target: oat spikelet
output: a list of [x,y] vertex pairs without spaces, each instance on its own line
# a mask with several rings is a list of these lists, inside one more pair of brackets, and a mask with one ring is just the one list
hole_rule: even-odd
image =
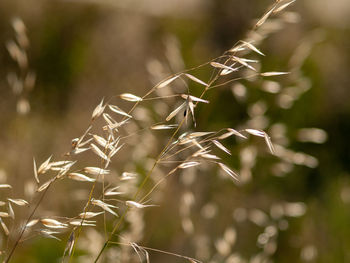
[[173,111],[166,117],[166,121],[169,121],[181,111],[179,110],[181,110],[186,107],[187,103],[186,105],[186,102],[185,102],[182,104]]
[[174,125],[155,125],[150,128],[153,130],[162,130],[173,129],[179,126],[176,124],[172,124]]
[[0,218],[0,223],[3,229],[6,236],[10,235],[9,234],[9,231],[6,225],[3,221],[1,217]]
[[212,140],[212,141],[214,144],[215,145],[220,149],[230,155],[231,155],[231,152],[223,145],[218,141],[216,140]]
[[236,57],[237,56],[232,56],[231,59],[250,69],[254,71],[256,71],[256,69],[250,65],[242,58]]
[[263,56],[265,56],[265,54],[263,53],[252,44],[249,42],[248,42],[241,40],[242,43],[250,49],[255,52]]
[[142,101],[142,98],[137,96],[130,93],[124,93],[120,95],[120,98],[127,101],[135,102]]
[[258,21],[255,26],[255,28],[259,27],[266,22],[266,21],[276,8],[277,6],[277,4],[275,3],[270,10],[267,11]]
[[108,105],[109,109],[114,112],[123,116],[125,116],[131,118],[133,117],[122,110],[118,107],[114,105]]
[[58,220],[47,218],[45,218],[40,220],[43,225],[49,228],[59,229],[66,228],[67,228],[68,225],[58,221]]
[[129,207],[134,208],[138,208],[140,209],[148,207],[157,206],[155,205],[146,205],[133,201],[126,201],[125,204]]
[[84,175],[80,173],[70,173],[66,176],[68,176],[68,178],[78,181],[93,182],[97,181],[96,180],[87,176]]
[[296,0],[291,0],[291,1],[284,4],[280,6],[273,11],[273,13],[277,13],[280,12],[286,8],[290,5],[294,3]]
[[0,184],[0,188],[7,188],[11,189],[13,187],[11,185],[7,184]]
[[207,87],[208,85],[208,84],[194,76],[190,74],[186,73],[185,76],[194,81],[195,82],[196,82],[202,85]]
[[197,161],[188,161],[190,162],[185,162],[179,165],[178,168],[183,169],[184,169],[197,166],[201,163]]
[[112,208],[117,208],[117,207],[106,203],[100,200],[94,199],[92,199],[91,202],[92,204],[100,207],[104,210],[118,217],[118,214],[111,209]]
[[52,157],[51,155],[44,163],[42,163],[38,169],[37,173],[39,174],[43,174],[48,170],[50,169],[50,161]]
[[104,99],[101,100],[101,101],[94,110],[92,114],[92,121],[99,117],[103,112],[106,106],[105,104],[103,107],[103,103]]
[[109,161],[109,160],[106,154],[99,149],[95,144],[90,144],[92,151],[97,155],[103,159],[107,161]]
[[239,181],[239,175],[233,171],[228,167],[224,164],[222,163],[218,163],[218,164],[223,171],[224,171],[234,179],[234,180]]
[[156,87],[158,89],[160,89],[166,87],[168,85],[180,76],[181,75],[176,75],[174,76],[169,78],[159,83]]
[[38,184],[40,183],[38,176],[37,168],[35,160],[35,158],[33,158],[33,162],[34,174],[35,179]]
[[265,77],[276,76],[290,74],[290,72],[263,72],[265,73],[260,73],[260,75]]
[[14,199],[8,198],[7,200],[19,206],[24,206],[29,204],[26,200],[22,199]]

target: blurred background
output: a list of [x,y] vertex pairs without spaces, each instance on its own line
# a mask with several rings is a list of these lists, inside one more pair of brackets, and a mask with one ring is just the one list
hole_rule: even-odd
[[[292,75],[260,80],[237,82],[209,92],[206,97],[211,102],[197,110],[197,130],[204,131],[229,127],[233,128],[248,127],[266,129],[275,143],[286,148],[281,159],[270,155],[259,139],[243,144],[233,138],[225,144],[233,153],[224,162],[241,174],[242,182],[237,185],[208,168],[187,172],[168,180],[154,199],[161,207],[146,210],[134,224],[143,225],[138,244],[196,258],[205,262],[350,262],[350,140],[349,68],[350,60],[350,5],[347,0],[296,1],[288,10],[265,29],[269,33],[258,48],[267,55],[261,58],[262,71],[291,71]],[[26,0],[0,1],[0,181],[14,186],[11,190],[0,190],[1,199],[10,196],[28,199],[31,195],[33,183],[33,155],[40,164],[52,154],[58,161],[70,148],[70,141],[83,133],[89,124],[92,111],[103,97],[107,100],[120,93],[127,92],[142,96],[158,81],[173,73],[202,64],[220,55],[239,40],[245,37],[256,21],[267,9],[273,1],[215,0],[146,0],[117,1],[113,0]],[[58,262],[63,253],[68,234],[58,236],[64,241],[34,237],[20,245],[12,262]],[[59,183],[48,194],[39,210],[39,214],[72,216],[82,209],[82,202],[71,202],[79,196],[75,191],[78,184]],[[149,164],[128,164],[127,159],[139,156],[128,149],[114,162],[111,169],[120,174],[123,168],[132,169]],[[151,262],[189,262],[187,260],[150,251]],[[125,261],[117,250],[104,258],[106,262],[138,262],[131,258]],[[91,262],[85,257],[94,249],[87,246],[78,249],[76,262]],[[82,243],[103,237],[96,228],[87,229]],[[23,44],[20,63],[14,63],[13,40]],[[149,158],[154,158],[162,146],[152,146],[149,150]],[[156,138],[145,134],[143,138],[146,149]],[[26,216],[27,211],[16,208],[16,219]],[[196,74],[208,81],[209,70]],[[146,106],[141,114],[148,115]],[[157,107],[169,107],[160,103]],[[131,104],[120,104],[127,108]],[[2,244],[7,240],[3,235]]]

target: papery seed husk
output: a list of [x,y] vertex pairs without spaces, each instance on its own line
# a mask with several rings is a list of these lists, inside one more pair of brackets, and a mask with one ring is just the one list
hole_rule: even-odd
[[0,217],[10,217],[9,213],[5,212],[0,212]]
[[42,224],[49,228],[58,228],[56,229],[63,228],[67,228],[68,225],[64,223],[59,222],[58,220],[47,218],[40,220]]
[[112,111],[123,116],[125,116],[131,118],[133,117],[127,113],[126,112],[122,110],[118,107],[114,105],[108,105],[108,106],[110,109]]
[[231,153],[226,147],[216,140],[211,141],[215,144],[213,145],[216,145],[218,148],[227,153],[230,155],[231,155]]
[[252,135],[260,137],[265,137],[265,133],[266,134],[264,131],[253,129],[245,129],[246,132]]
[[6,225],[3,221],[1,217],[0,218],[0,222],[6,236],[7,235],[8,236],[9,235],[9,231]]
[[176,124],[172,125],[155,125],[150,128],[153,130],[160,130],[173,129],[178,127],[178,125]]
[[38,184],[40,183],[38,176],[36,163],[34,158],[33,157],[33,161],[34,175],[35,179]]
[[25,200],[23,199],[14,199],[8,198],[7,200],[19,206],[22,206],[30,204]]
[[262,76],[268,77],[271,76],[276,76],[290,74],[290,72],[264,72],[259,74]]
[[97,105],[92,114],[92,120],[94,120],[100,116],[103,112],[105,108],[106,105],[103,106],[103,103],[104,99],[102,99],[100,103],[100,104]]
[[94,144],[90,144],[92,151],[97,155],[103,159],[107,161],[108,159],[107,155]]
[[159,83],[156,87],[158,89],[162,88],[168,85],[180,76],[178,75],[171,77]]
[[7,184],[0,184],[0,188],[7,188],[11,189],[13,187],[11,185]]
[[121,99],[128,101],[135,102],[142,101],[142,98],[132,94],[128,93],[124,93],[120,95]]
[[258,21],[255,26],[256,28],[261,26],[264,22],[265,24],[265,22],[274,10],[276,9],[277,5],[278,4],[274,4],[274,6],[261,17]]
[[252,44],[248,42],[244,41],[241,40],[241,42],[247,46],[248,48],[257,53],[263,56],[265,56],[263,53]]
[[186,107],[186,102],[185,102],[182,104],[174,110],[166,117],[166,121],[170,121],[174,116],[176,116],[179,111],[185,107]]
[[277,13],[283,10],[290,5],[296,1],[297,0],[291,0],[291,1],[280,6],[273,11],[273,13]]
[[228,167],[224,164],[222,163],[218,163],[221,168],[229,175],[234,179],[234,180],[239,181],[239,175],[233,171]]
[[99,215],[105,213],[103,212],[86,212],[84,213],[80,213],[79,216],[81,218],[87,219],[92,218]]
[[194,161],[188,161],[190,162],[185,162],[179,165],[178,168],[183,169],[189,168],[192,167],[197,166],[201,163],[200,162]]
[[96,181],[95,179],[88,177],[80,173],[69,173],[68,176],[68,178],[78,181],[94,182]]
[[51,155],[45,162],[41,164],[37,172],[39,174],[45,173],[50,167],[50,161],[52,157]]
[[208,84],[194,76],[190,74],[186,73],[185,75],[190,79],[193,80],[193,81],[205,86],[208,86]]
[[83,168],[83,171],[92,175],[96,175],[94,176],[101,175],[106,175],[110,173],[110,170],[106,170],[98,167],[87,167]]

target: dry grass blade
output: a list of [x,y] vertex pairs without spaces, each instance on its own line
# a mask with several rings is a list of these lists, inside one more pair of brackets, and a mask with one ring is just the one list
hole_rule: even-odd
[[261,76],[267,77],[272,76],[276,76],[290,74],[290,72],[263,72],[265,73],[260,73]]
[[190,74],[186,73],[185,75],[190,79],[193,80],[193,81],[198,83],[202,85],[207,87],[209,85],[196,77]]
[[158,89],[166,87],[168,85],[180,76],[181,75],[177,75],[172,77],[171,77],[159,83],[156,87]]
[[123,116],[125,116],[131,118],[133,117],[122,110],[118,107],[114,105],[108,105],[109,109],[114,112]]
[[79,173],[70,173],[66,176],[68,176],[68,178],[78,181],[93,182],[97,181],[96,180],[92,178],[91,178]]
[[239,181],[239,175],[233,171],[228,167],[224,164],[222,163],[218,163],[218,164],[222,169],[224,171],[234,179],[234,180]]
[[176,116],[179,111],[186,107],[187,103],[186,105],[186,102],[185,102],[182,104],[173,111],[166,117],[166,121],[170,121],[174,116]]
[[127,101],[135,102],[142,101],[142,98],[132,94],[128,93],[124,93],[120,95],[120,98]]

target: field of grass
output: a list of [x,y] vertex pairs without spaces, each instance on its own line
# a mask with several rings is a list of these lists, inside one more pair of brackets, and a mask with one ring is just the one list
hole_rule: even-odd
[[0,113],[0,254],[2,262],[206,262],[215,263],[310,262],[350,262],[350,178],[350,154],[347,136],[350,130],[350,115],[348,82],[350,6],[346,0],[308,2],[299,0],[253,1],[236,0],[208,1],[141,0],[135,1],[94,0],[16,1],[4,0],[0,5],[0,87],[1,94]]

